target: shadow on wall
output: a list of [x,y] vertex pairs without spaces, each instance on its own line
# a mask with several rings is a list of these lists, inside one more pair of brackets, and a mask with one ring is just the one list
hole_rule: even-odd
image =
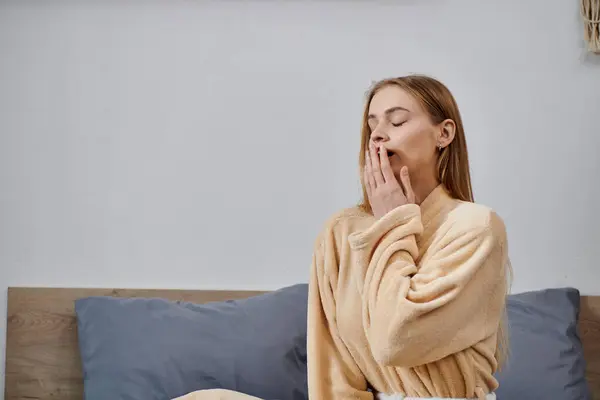
[[600,54],[595,54],[586,50],[585,51],[581,56],[580,58],[582,65],[588,66],[599,67],[600,67]]

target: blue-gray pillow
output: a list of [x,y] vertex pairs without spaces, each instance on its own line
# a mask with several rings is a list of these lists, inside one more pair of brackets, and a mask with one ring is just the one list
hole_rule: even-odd
[[307,400],[306,341],[307,284],[300,284],[243,300],[198,304],[168,301],[163,299],[92,297],[77,300],[75,307],[78,324],[79,345],[83,368],[85,400],[167,400],[201,389],[222,388],[243,392],[263,399],[282,400]]
[[507,309],[509,324],[511,354],[505,367],[497,375],[500,385],[496,393],[498,400],[529,400],[542,399],[565,400],[590,400],[591,396],[585,378],[585,364],[581,341],[577,330],[580,301],[580,292],[572,288],[561,288],[528,292],[510,295],[507,300]]

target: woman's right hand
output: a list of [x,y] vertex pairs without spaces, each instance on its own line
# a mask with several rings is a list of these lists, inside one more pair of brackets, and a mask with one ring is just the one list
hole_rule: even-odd
[[381,150],[378,155],[377,147],[371,142],[369,142],[369,148],[365,153],[365,157],[364,180],[368,197],[374,216],[378,219],[394,209],[405,204],[415,203],[415,195],[412,189],[408,169],[405,165],[402,168],[400,174],[402,185],[396,178],[391,167],[387,151],[383,145],[379,146]]

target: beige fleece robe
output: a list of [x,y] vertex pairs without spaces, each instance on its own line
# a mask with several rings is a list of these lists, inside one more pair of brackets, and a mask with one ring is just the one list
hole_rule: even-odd
[[420,206],[411,204],[398,207],[378,220],[353,208],[332,218],[321,234],[314,256],[309,295],[308,357],[310,399],[374,399],[367,389],[368,382],[377,392],[402,394],[414,397],[431,397],[478,398],[496,389],[498,384],[493,375],[497,368],[495,353],[498,330],[505,308],[507,249],[506,234],[503,222],[493,211],[481,205],[456,200],[450,197],[444,187],[439,185]]
[[[499,386],[493,375],[498,366],[495,356],[498,329],[504,312],[507,283],[507,241],[504,223],[496,213],[484,206],[452,199],[441,184],[419,205],[409,204],[398,207],[378,220],[357,208],[347,209],[333,216],[325,225],[316,242],[309,287],[308,322],[308,374],[309,396],[311,400],[349,399],[370,400],[375,398],[369,386],[376,392],[402,394],[413,397],[481,398]],[[178,400],[247,400],[256,398],[225,390],[197,391]]]

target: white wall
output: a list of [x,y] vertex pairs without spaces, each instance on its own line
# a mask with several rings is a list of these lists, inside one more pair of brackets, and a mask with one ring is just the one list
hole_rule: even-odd
[[[495,207],[507,222],[517,291],[555,286],[574,286],[586,293],[600,294],[600,218],[598,213],[600,158],[600,58],[585,55],[577,3],[558,0],[502,1],[455,0],[408,1],[339,1],[227,1],[131,2],[109,1],[4,1],[0,6],[0,289],[19,285],[180,288],[272,288],[307,280],[313,238],[326,216],[358,200],[357,156],[362,95],[373,79],[413,72],[430,73],[447,83],[458,99],[466,122],[477,200]],[[3,336],[5,294],[0,303]]]

